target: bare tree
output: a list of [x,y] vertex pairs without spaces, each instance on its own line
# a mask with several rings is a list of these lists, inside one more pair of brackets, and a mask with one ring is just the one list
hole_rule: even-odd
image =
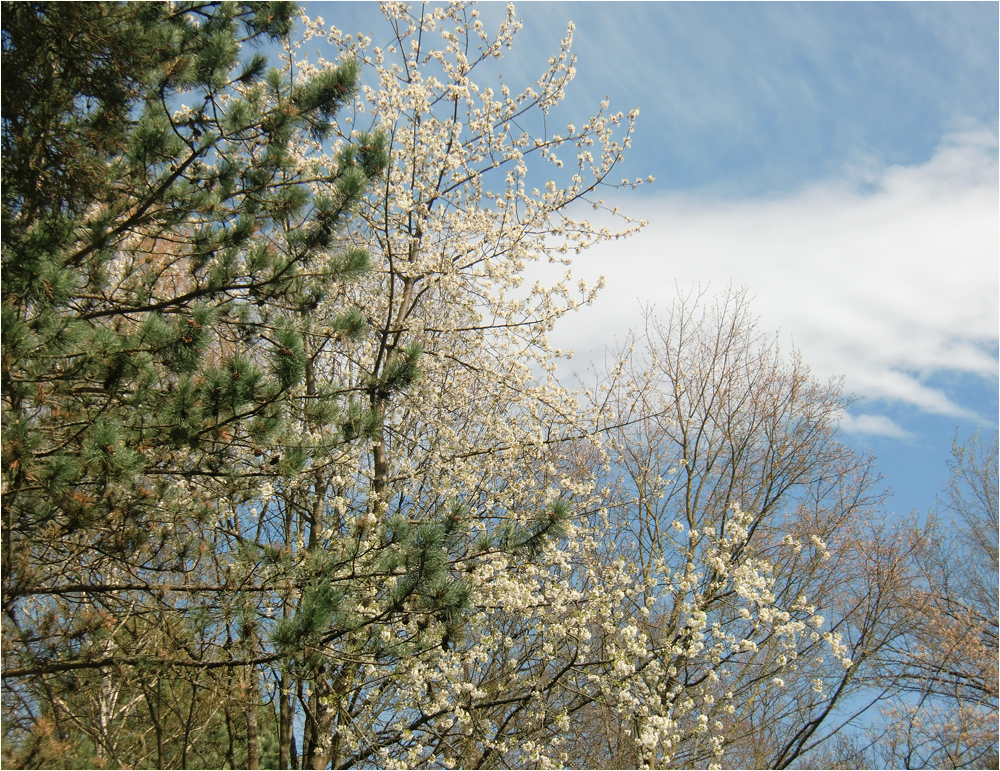
[[965,442],[954,439],[946,488],[922,530],[914,533],[916,577],[910,591],[901,598],[913,620],[912,631],[886,650],[880,666],[882,676],[898,681],[904,698],[884,711],[883,719],[868,732],[872,763],[887,767],[918,768],[992,768],[998,764],[998,537],[998,453],[996,432],[987,440],[978,431]]
[[750,311],[746,292],[729,290],[709,305],[700,295],[679,298],[664,322],[648,312],[644,331],[628,341],[611,361],[606,378],[591,391],[606,432],[606,532],[594,559],[631,568],[637,590],[617,634],[632,635],[637,624],[647,647],[635,664],[636,678],[645,684],[633,703],[609,693],[582,711],[577,722],[581,763],[618,767],[695,767],[723,763],[735,767],[786,767],[852,723],[895,686],[890,681],[874,692],[867,668],[882,648],[907,630],[908,618],[892,599],[912,581],[912,542],[876,516],[885,496],[871,458],[855,454],[836,439],[839,416],[850,402],[837,382],[817,382],[796,353],[786,357],[775,340],[763,334]]

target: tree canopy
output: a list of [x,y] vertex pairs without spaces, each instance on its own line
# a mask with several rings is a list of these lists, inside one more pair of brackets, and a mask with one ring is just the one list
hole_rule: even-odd
[[[575,279],[571,260],[583,250],[642,228],[604,200],[652,180],[616,178],[639,112],[616,112],[605,99],[587,116],[556,129],[552,116],[574,78],[573,25],[535,82],[508,83],[494,65],[514,46],[520,25],[512,7],[492,32],[472,5],[383,3],[384,29],[376,40],[328,25],[283,2],[3,3],[2,457],[3,762],[11,767],[779,767],[894,762],[920,743],[927,764],[969,766],[996,757],[996,734],[983,718],[996,708],[996,443],[955,448],[953,483],[944,502],[958,526],[891,521],[872,458],[852,452],[837,438],[838,419],[852,400],[761,331],[744,290],[677,298],[665,319],[652,314],[586,383],[561,383],[548,332],[601,288]],[[310,40],[334,49],[330,59],[304,54]],[[543,282],[537,264],[558,265],[563,275]]]

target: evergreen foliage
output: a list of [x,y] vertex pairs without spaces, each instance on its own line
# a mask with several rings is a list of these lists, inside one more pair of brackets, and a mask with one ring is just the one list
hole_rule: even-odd
[[[172,758],[165,736],[190,736],[192,725],[170,728],[155,716],[171,700],[148,689],[175,689],[192,715],[203,707],[202,695],[223,693],[229,723],[234,664],[217,677],[212,668],[240,655],[215,646],[239,592],[170,595],[170,587],[205,582],[205,565],[242,559],[219,541],[219,495],[253,501],[259,488],[300,472],[308,460],[300,426],[343,422],[337,443],[369,435],[378,419],[354,403],[342,410],[333,384],[301,394],[308,358],[302,333],[313,310],[366,272],[371,260],[363,249],[338,250],[335,240],[371,180],[383,173],[388,159],[382,137],[364,135],[341,153],[319,199],[294,144],[302,137],[322,141],[336,112],[354,92],[358,69],[352,62],[295,84],[248,46],[285,40],[293,26],[294,3],[3,3],[2,409],[4,674],[5,737],[20,737],[7,757],[28,765],[52,763],[41,756],[60,746],[57,763],[141,763],[220,766],[223,755]],[[107,738],[110,729],[74,715],[73,704],[110,688],[106,663],[114,661],[116,695],[148,700],[160,746],[157,754],[135,754]],[[364,309],[346,305],[326,322],[345,344],[364,330]],[[403,387],[416,375],[407,367],[387,388]],[[161,662],[181,659],[183,669],[168,671]],[[301,628],[315,613],[305,601]]]

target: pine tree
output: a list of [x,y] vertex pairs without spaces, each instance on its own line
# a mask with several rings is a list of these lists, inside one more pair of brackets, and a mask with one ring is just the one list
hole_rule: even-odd
[[[334,239],[371,181],[388,163],[381,137],[361,135],[324,169],[324,198],[309,191],[315,179],[295,143],[303,136],[320,149],[333,116],[354,91],[358,68],[350,63],[295,82],[247,46],[283,41],[291,31],[294,3],[3,3],[2,418],[2,531],[5,734],[52,725],[57,743],[82,734],[98,757],[135,764],[157,759],[120,758],[116,727],[105,723],[107,699],[158,689],[164,660],[190,680],[188,706],[194,715],[196,694],[235,693],[231,674],[249,671],[235,660],[255,647],[252,624],[240,624],[235,584],[241,555],[219,536],[229,528],[219,501],[229,495],[235,507],[309,463],[300,432],[304,421],[342,426],[331,443],[348,443],[373,430],[375,418],[322,385],[301,396],[309,362],[302,329],[312,310],[368,269],[364,250],[337,250]],[[323,320],[331,338],[348,344],[364,323],[363,309],[346,306]],[[73,711],[88,698],[102,700],[100,711]]]

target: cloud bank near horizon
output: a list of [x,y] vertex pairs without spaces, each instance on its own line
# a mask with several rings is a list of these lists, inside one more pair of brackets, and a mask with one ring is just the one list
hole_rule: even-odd
[[[667,309],[678,291],[698,285],[714,293],[731,284],[748,287],[764,328],[777,329],[798,348],[819,377],[843,375],[847,391],[875,400],[908,405],[926,413],[969,419],[982,417],[927,381],[942,371],[992,380],[998,375],[998,283],[1000,279],[1000,223],[998,187],[997,136],[989,130],[971,130],[946,137],[928,162],[912,166],[854,165],[837,178],[811,184],[794,194],[723,201],[683,194],[618,201],[623,211],[650,223],[641,234],[625,241],[602,244],[577,258],[574,272],[585,279],[604,273],[608,284],[594,306],[565,321],[552,336],[553,344],[576,351],[575,370],[587,369],[582,359],[600,362],[605,348],[639,321],[639,304]],[[841,424],[845,431],[903,437],[909,433],[882,415],[857,415]]]

